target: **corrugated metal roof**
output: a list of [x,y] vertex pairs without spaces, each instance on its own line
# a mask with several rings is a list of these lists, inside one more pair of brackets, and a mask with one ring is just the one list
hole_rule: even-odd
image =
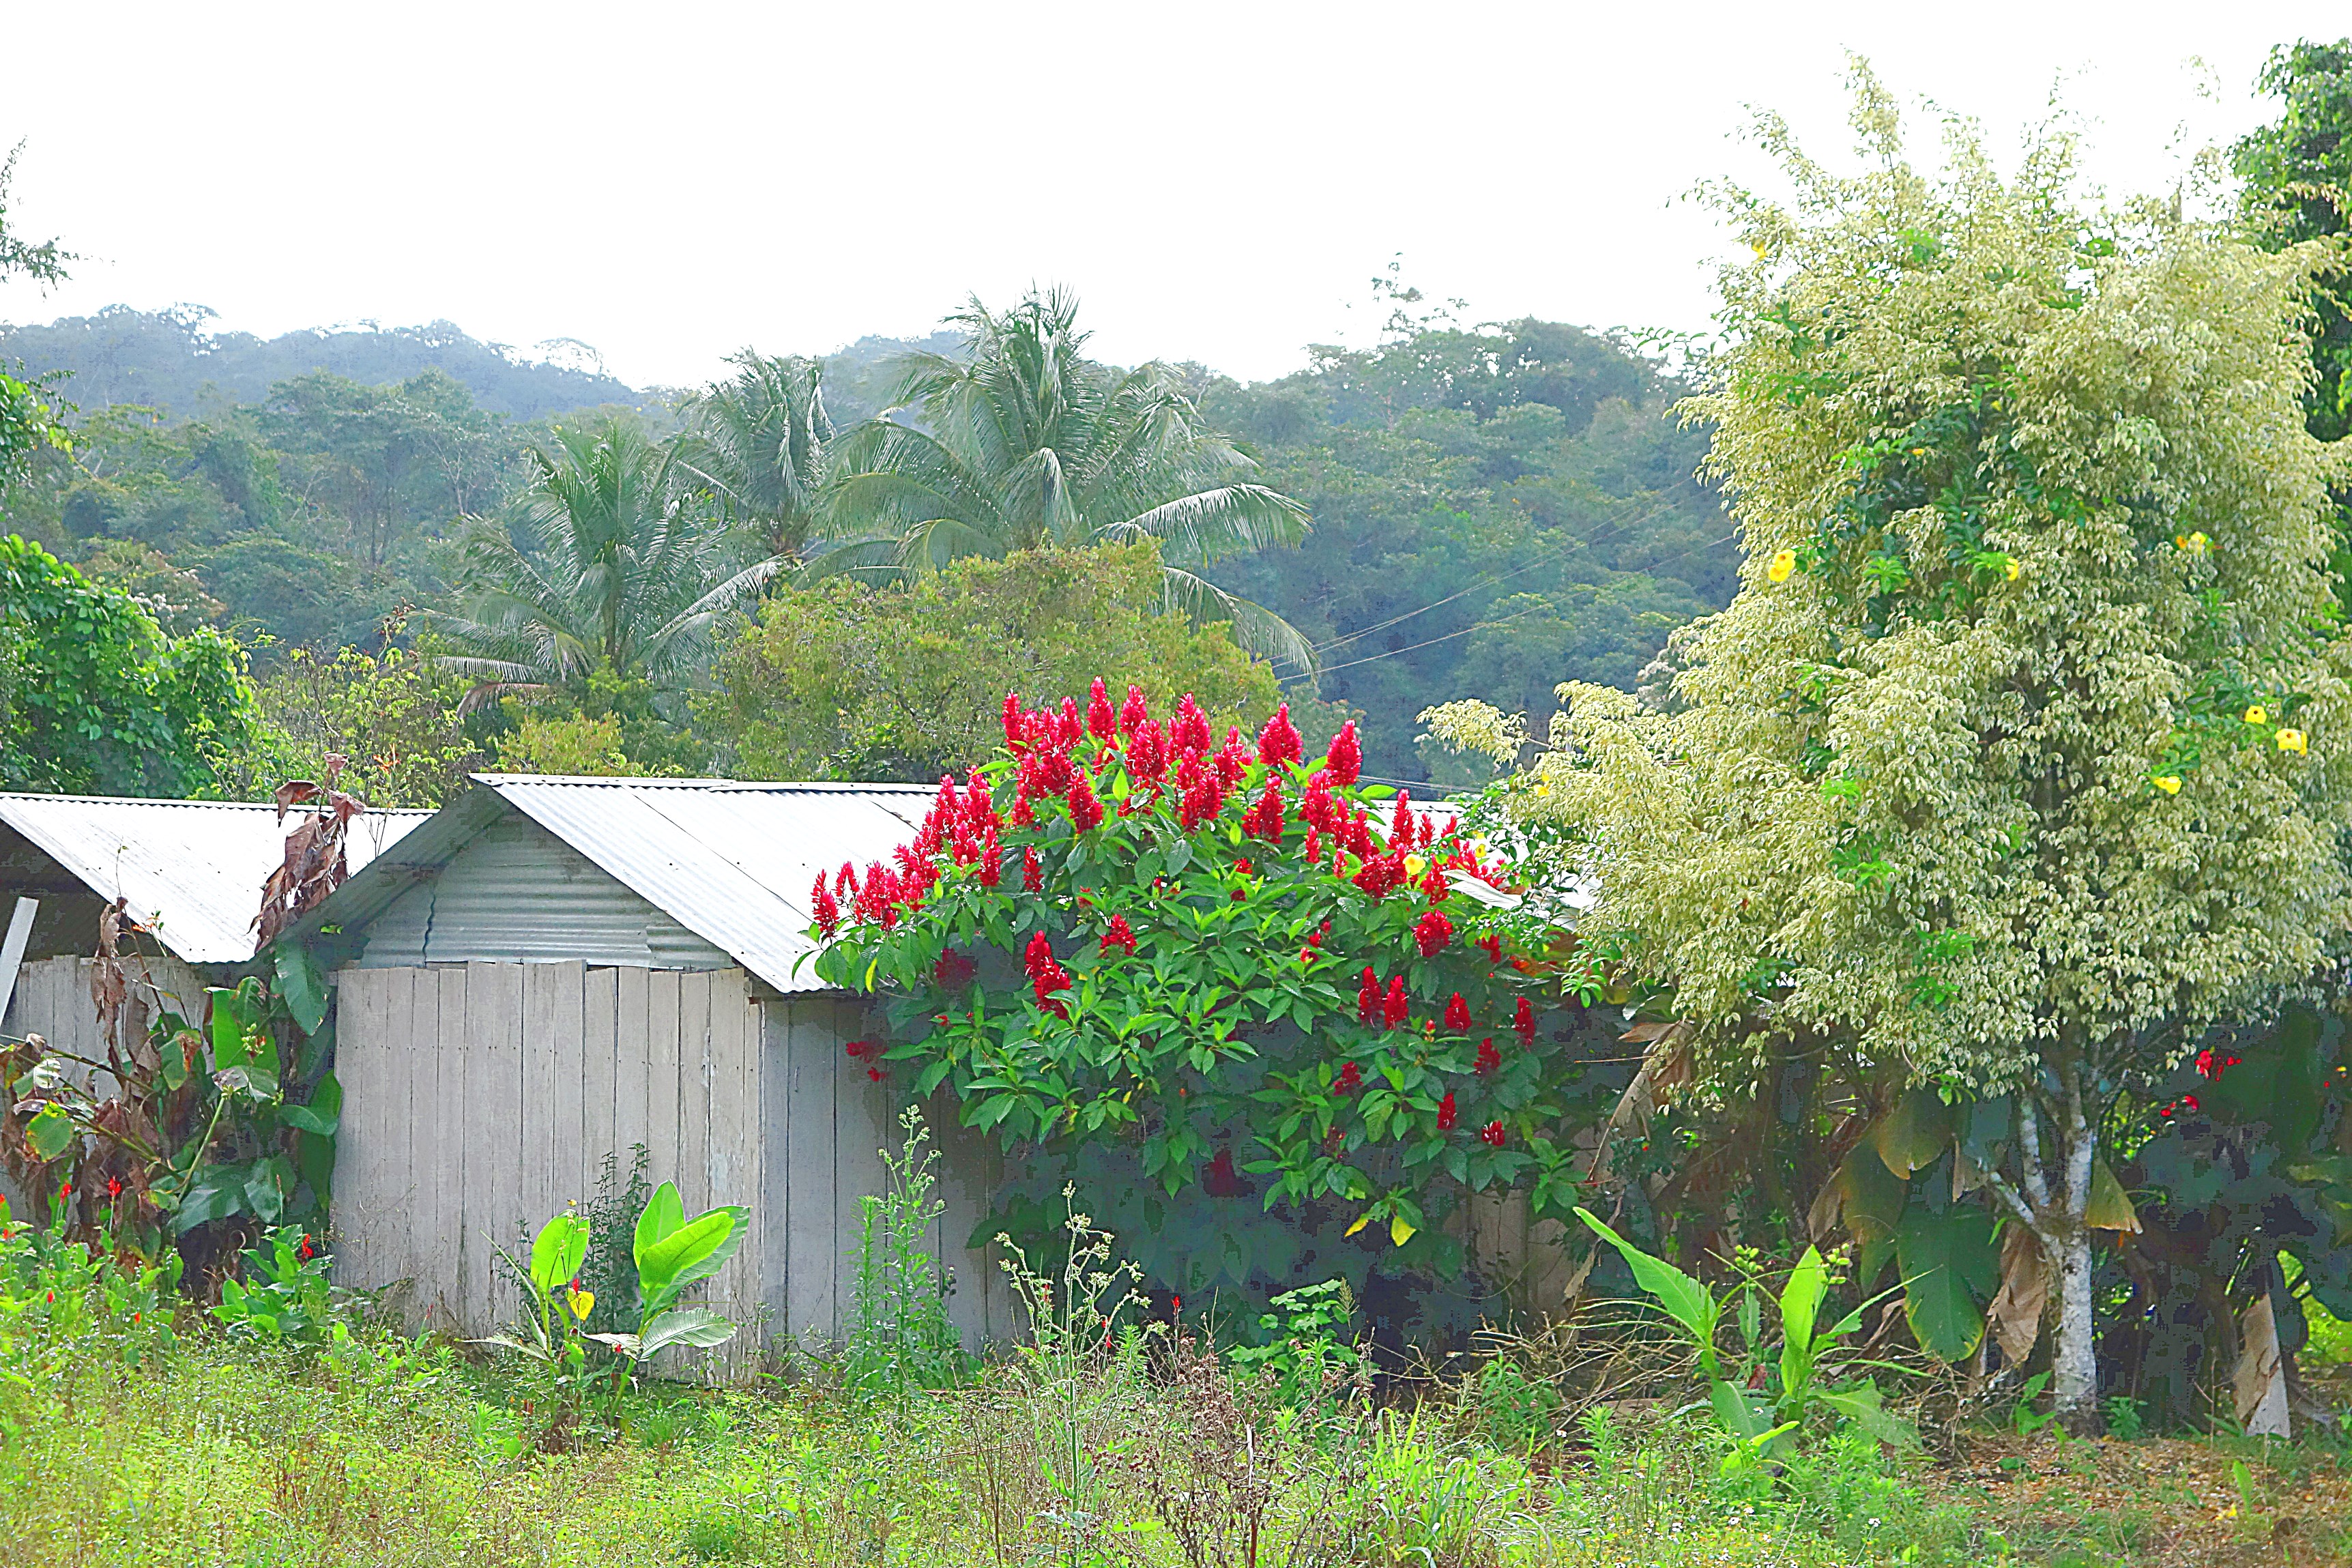
[[444,864],[508,808],[521,813],[637,894],[782,992],[822,991],[822,983],[796,966],[808,951],[809,892],[818,870],[885,858],[918,828],[934,790],[918,785],[614,778],[480,774],[479,784],[379,863],[373,875],[356,876],[306,920],[303,930],[331,922],[351,931],[380,913],[419,877]]
[[[299,819],[279,823],[272,805],[0,793],[0,821],[17,831],[103,899],[126,898],[131,913],[148,925],[168,951],[189,963],[241,963],[254,956],[254,921],[268,874],[283,860],[283,838]],[[347,863],[356,874],[380,852],[436,815],[423,810],[370,811],[354,821],[346,845]]]

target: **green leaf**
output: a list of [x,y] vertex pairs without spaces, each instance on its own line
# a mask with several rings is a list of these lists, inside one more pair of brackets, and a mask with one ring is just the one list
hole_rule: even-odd
[[1706,1286],[1666,1261],[1646,1254],[1622,1238],[1586,1208],[1579,1206],[1574,1211],[1591,1228],[1622,1254],[1641,1287],[1656,1297],[1669,1316],[1683,1328],[1699,1352],[1702,1369],[1711,1376],[1718,1374],[1714,1341],[1721,1307]]
[[282,1106],[278,1113],[281,1123],[321,1137],[333,1138],[339,1130],[341,1090],[339,1081],[331,1071],[314,1089],[308,1106]]
[[52,1101],[44,1104],[26,1125],[26,1136],[36,1155],[43,1161],[57,1159],[75,1139],[75,1128],[70,1114],[60,1105]]
[[249,1066],[253,1059],[247,1044],[245,1011],[242,997],[233,989],[212,988],[207,993],[211,1000],[210,1037],[214,1069],[220,1070]]
[[529,1277],[542,1300],[558,1287],[577,1276],[583,1263],[589,1241],[589,1222],[579,1215],[566,1213],[549,1219],[533,1243]]
[[1728,1432],[1743,1439],[1754,1439],[1769,1429],[1766,1415],[1749,1399],[1744,1392],[1728,1381],[1718,1378],[1711,1381],[1709,1402],[1718,1419]]
[[307,1036],[317,1033],[323,1023],[328,1002],[327,980],[308,947],[288,941],[278,945],[273,955],[279,993],[297,1024]]
[[1931,1087],[1921,1085],[1910,1089],[1894,1110],[1873,1128],[1868,1140],[1893,1175],[1906,1181],[1916,1171],[1934,1163],[1953,1140],[1953,1113]]
[[1919,1345],[1949,1363],[1958,1363],[1975,1351],[1985,1330],[1984,1306],[1998,1289],[2000,1268],[1990,1217],[1979,1209],[1958,1205],[1937,1215],[1916,1205],[1905,1214],[1895,1239],[1898,1260],[1905,1282],[1906,1317]]
[[641,1360],[672,1345],[686,1345],[708,1349],[726,1342],[737,1333],[736,1324],[716,1312],[706,1308],[693,1307],[666,1311],[651,1321],[639,1339],[635,1354]]
[[1916,1449],[1921,1445],[1916,1427],[1885,1408],[1881,1393],[1873,1383],[1866,1381],[1857,1386],[1843,1390],[1816,1392],[1815,1401],[1860,1426],[1870,1436],[1898,1449]]

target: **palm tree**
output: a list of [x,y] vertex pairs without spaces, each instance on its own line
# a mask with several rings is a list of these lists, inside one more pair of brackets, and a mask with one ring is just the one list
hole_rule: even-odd
[[835,434],[822,398],[822,363],[795,357],[761,356],[747,349],[730,359],[738,374],[693,395],[683,407],[688,425],[673,458],[683,474],[707,487],[729,523],[753,531],[770,556],[795,557],[810,533],[823,479],[824,447]]
[[1275,613],[1214,587],[1193,570],[1223,555],[1299,541],[1309,527],[1303,505],[1252,478],[1257,465],[1206,424],[1173,369],[1156,362],[1123,372],[1083,356],[1087,335],[1074,329],[1076,298],[1060,289],[993,314],[976,299],[949,321],[966,332],[961,358],[918,353],[903,361],[891,410],[846,432],[826,454],[827,481],[820,532],[833,546],[813,569],[908,573],[934,569],[960,557],[1152,539],[1164,552],[1167,602],[1200,618],[1229,619],[1246,646],[1313,667],[1307,642]]
[[726,611],[751,597],[782,564],[773,558],[731,573],[723,533],[676,483],[670,455],[631,421],[616,417],[589,428],[558,429],[554,447],[530,449],[533,479],[507,522],[471,520],[459,581],[467,596],[466,615],[442,620],[437,628],[468,653],[447,665],[479,680],[468,704],[512,692],[562,690],[578,697],[594,673],[670,689],[685,683],[709,651],[713,625]]

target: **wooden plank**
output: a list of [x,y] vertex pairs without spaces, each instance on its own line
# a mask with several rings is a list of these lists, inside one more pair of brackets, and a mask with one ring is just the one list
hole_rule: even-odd
[[463,1206],[464,1268],[460,1292],[453,1306],[461,1329],[469,1335],[490,1332],[501,1308],[495,1266],[497,1249],[514,1246],[520,1180],[520,1136],[517,1115],[520,1087],[520,968],[517,965],[476,961],[466,966],[467,1097],[460,1200]]
[[712,1054],[713,971],[686,972],[679,974],[680,1016],[679,1141],[677,1178],[688,1215],[698,1214],[714,1204],[709,1168],[709,1132],[712,1112],[714,1063]]
[[[757,1019],[751,1012],[745,973],[731,969],[712,973],[709,985],[709,1060],[704,1177],[711,1205],[740,1204],[752,1209],[745,1243],[713,1282],[712,1298],[721,1310],[739,1322],[748,1321],[757,1302],[759,1274],[757,1214],[760,1196],[755,1184],[757,1106],[751,1068],[755,1053]],[[738,1371],[757,1357],[752,1336],[738,1335],[742,1343],[731,1345],[725,1360]]]
[[835,1062],[843,1043],[837,1023],[840,1006],[811,1000],[793,1006],[789,1035],[785,1115],[793,1127],[786,1175],[792,1196],[788,1248],[789,1290],[785,1314],[791,1331],[806,1341],[826,1341],[836,1335],[836,1286],[840,1254],[835,1160]]
[[583,1004],[582,1046],[583,1095],[581,1143],[583,1157],[581,1185],[583,1201],[596,1196],[604,1157],[615,1154],[616,1181],[626,1183],[626,1153],[618,1148],[615,1118],[617,971],[608,966],[585,970],[583,979]]
[[584,965],[575,962],[524,964],[520,1202],[526,1231],[530,1234],[579,1196],[581,1064],[579,1060]]
[[375,972],[351,970],[340,976],[337,991],[337,1078],[344,1094],[331,1174],[333,1277],[339,1284],[362,1289],[379,1285],[371,1247],[373,1226],[369,1222],[376,1201],[373,1167],[374,1135],[372,1122],[380,1109],[382,1065],[380,1024],[374,1016],[380,983]]
[[366,1026],[375,1063],[369,1087],[374,1109],[369,1120],[372,1137],[364,1167],[366,1197],[356,1208],[355,1221],[364,1232],[372,1284],[384,1287],[403,1278],[408,1250],[402,1231],[400,1208],[411,1122],[410,1078],[405,1063],[384,1046],[403,1022],[405,973],[398,970],[373,971],[367,986]]
[[790,1333],[790,1281],[788,1240],[793,1216],[789,1174],[791,1124],[787,1110],[793,1000],[781,998],[761,1003],[756,1019],[759,1066],[757,1124],[758,1188],[762,1199],[753,1215],[753,1242],[759,1257],[759,1300],[771,1312],[763,1331],[770,1341],[782,1339]]
[[635,1146],[650,1146],[649,1123],[648,1052],[650,971],[638,966],[624,966],[614,970],[616,984],[614,1146],[622,1180],[626,1181]]
[[431,1239],[422,1253],[416,1306],[441,1325],[453,1323],[464,1280],[463,1147],[467,1133],[467,973],[461,967],[415,970],[415,1008],[406,1048],[420,1082],[432,1084],[434,1113],[427,1126],[427,1174],[424,1186],[420,1220]]
[[841,1041],[830,1052],[836,1088],[836,1162],[835,1210],[838,1237],[836,1312],[836,1333],[845,1329],[853,1291],[863,1198],[884,1193],[888,1180],[882,1150],[898,1148],[901,1136],[895,1119],[899,1090],[890,1083],[874,1081],[865,1062],[849,1059],[842,1047],[866,1031],[863,1009],[846,1003],[838,1005],[836,1030]]
[[665,1181],[678,1182],[680,1069],[679,1066],[680,974],[676,971],[648,971],[646,1026],[647,1094],[647,1143],[650,1156],[649,1180],[656,1187]]

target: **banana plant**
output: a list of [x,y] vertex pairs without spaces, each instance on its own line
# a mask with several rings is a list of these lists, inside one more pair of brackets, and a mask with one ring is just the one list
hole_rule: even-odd
[[715,1274],[741,1245],[750,1211],[742,1205],[724,1205],[688,1219],[676,1184],[665,1181],[652,1196],[635,1226],[633,1247],[642,1303],[636,1332],[590,1335],[636,1366],[664,1349],[677,1345],[709,1348],[725,1343],[738,1331],[732,1321],[709,1308],[671,1305],[687,1288]]
[[[1817,1248],[1809,1247],[1777,1297],[1766,1292],[1752,1274],[1742,1289],[1737,1320],[1744,1350],[1736,1363],[1727,1365],[1717,1343],[1726,1306],[1706,1284],[1633,1246],[1585,1208],[1573,1212],[1624,1258],[1639,1285],[1653,1295],[1697,1352],[1699,1370],[1708,1382],[1708,1405],[1735,1443],[1726,1468],[1750,1465],[1799,1431],[1816,1408],[1851,1421],[1881,1441],[1905,1448],[1918,1445],[1916,1429],[1885,1409],[1880,1391],[1869,1378],[1833,1386],[1825,1377],[1825,1363],[1840,1340],[1860,1328],[1867,1301],[1824,1329],[1819,1316],[1829,1288],[1828,1266]],[[1772,1300],[1780,1318],[1780,1351],[1776,1366],[1763,1357],[1762,1300]]]

